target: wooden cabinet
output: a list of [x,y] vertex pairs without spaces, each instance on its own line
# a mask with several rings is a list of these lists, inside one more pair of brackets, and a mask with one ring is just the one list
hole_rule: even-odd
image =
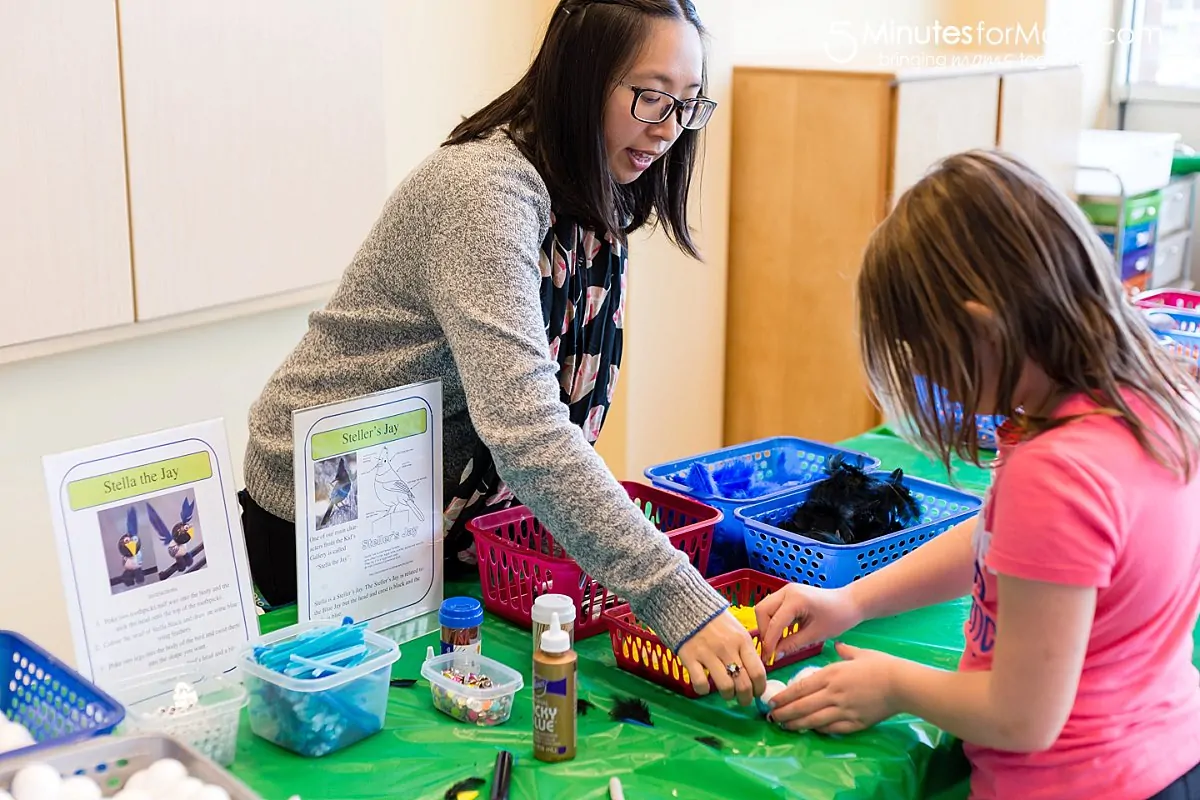
[[117,0],[41,0],[0,3],[0,362],[128,337],[149,330],[312,299],[312,289],[338,279],[375,220],[387,195],[382,0],[330,3],[323,0]]
[[121,0],[119,6],[125,85],[125,109],[138,319],[146,320],[261,297],[337,280],[376,218],[387,194],[381,45],[382,10],[379,2],[328,3],[323,0]]
[[898,198],[940,158],[974,147],[995,147],[1001,139],[1015,152],[1050,173],[1057,185],[1067,186],[1082,115],[1041,113],[1057,96],[1065,107],[1080,103],[1078,68],[1015,71],[1010,74],[984,71],[954,72],[931,70],[910,73],[747,67],[734,69],[734,91],[724,437],[731,444],[784,433],[835,442],[879,423],[879,413],[868,392],[859,351],[855,287],[861,256],[869,235]]
[[0,346],[133,322],[117,28],[112,5],[88,0],[41,0],[0,3]]

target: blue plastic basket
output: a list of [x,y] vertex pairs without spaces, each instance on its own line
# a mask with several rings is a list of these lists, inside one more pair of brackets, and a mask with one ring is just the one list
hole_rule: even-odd
[[20,634],[0,629],[0,714],[26,727],[38,744],[0,755],[2,759],[110,733],[123,721],[125,714],[123,706],[75,671]]
[[[684,495],[722,511],[725,516],[714,530],[714,540],[706,572],[708,577],[724,574],[748,566],[745,550],[743,524],[733,515],[736,509],[786,494],[819,481],[825,477],[825,466],[835,455],[840,455],[870,471],[877,469],[881,461],[868,455],[820,442],[793,437],[781,436],[744,443],[650,467],[645,470],[645,476],[657,487]],[[766,481],[777,480],[774,470],[781,455],[787,456],[795,470],[795,480],[778,489],[752,498],[729,497],[698,492],[686,484],[687,472],[697,463],[713,469],[741,463],[752,465],[759,477]]]
[[808,487],[771,500],[738,509],[735,514],[744,524],[746,547],[752,568],[797,583],[832,588],[844,586],[894,561],[957,524],[977,514],[982,504],[980,497],[936,483],[905,475],[902,481],[920,504],[921,524],[870,541],[854,545],[833,545],[779,529],[776,525],[790,518],[807,498],[812,489]]
[[1200,313],[1187,310],[1178,310],[1165,307],[1147,307],[1142,309],[1153,330],[1160,333],[1172,332],[1195,333],[1200,333]]
[[1185,367],[1195,379],[1200,380],[1200,332],[1191,333],[1182,331],[1158,332],[1161,342],[1169,352],[1182,359]]
[[[977,442],[980,449],[987,450],[997,450],[996,430],[1007,419],[1003,416],[983,415],[976,415]],[[947,412],[952,413],[956,424],[962,424],[963,410],[961,404],[949,401],[943,388],[933,394],[932,401],[939,420],[945,421]],[[918,377],[917,382],[918,399],[924,402],[928,402],[929,394],[926,381]]]

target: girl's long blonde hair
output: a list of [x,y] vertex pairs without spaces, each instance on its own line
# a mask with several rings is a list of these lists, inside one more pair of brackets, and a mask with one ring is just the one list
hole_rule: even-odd
[[[1196,384],[1157,341],[1142,313],[1127,301],[1112,256],[1076,205],[1020,160],[1000,152],[972,151],[949,157],[902,196],[894,210],[871,236],[858,282],[861,349],[870,383],[886,415],[909,426],[916,439],[949,467],[952,455],[980,464],[976,416],[980,411],[982,387],[978,320],[967,308],[972,301],[992,311],[1000,355],[995,413],[1015,419],[1027,435],[1035,435],[1067,421],[1029,414],[1015,407],[1014,392],[1027,359],[1039,366],[1064,394],[1084,393],[1106,413],[1122,418],[1142,446],[1159,461],[1190,480],[1200,448],[1200,428],[1195,403]],[[1160,435],[1131,409],[1121,390],[1131,390],[1145,398],[1168,425],[1169,436]],[[921,380],[932,381],[963,407],[961,417],[937,413]]]

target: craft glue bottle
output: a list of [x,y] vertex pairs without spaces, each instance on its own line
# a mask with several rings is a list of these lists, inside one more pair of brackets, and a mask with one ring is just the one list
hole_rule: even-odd
[[570,638],[562,627],[558,614],[553,612],[549,629],[544,632],[533,658],[533,693],[534,697],[533,720],[533,743],[535,759],[547,762],[559,762],[574,759],[576,752],[576,687],[577,655],[571,648]]

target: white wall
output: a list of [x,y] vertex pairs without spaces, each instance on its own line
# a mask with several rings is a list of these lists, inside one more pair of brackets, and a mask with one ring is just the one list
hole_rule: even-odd
[[[310,305],[43,358],[0,366],[0,507],[6,510],[0,532],[0,629],[14,629],[30,636],[65,659],[74,662],[41,467],[42,455],[214,417],[225,417],[239,487],[248,406],[305,328]],[[543,0],[444,0],[440,2],[388,2],[385,56],[389,180],[394,183],[448,132],[457,119],[509,85],[527,65],[545,8]]]

